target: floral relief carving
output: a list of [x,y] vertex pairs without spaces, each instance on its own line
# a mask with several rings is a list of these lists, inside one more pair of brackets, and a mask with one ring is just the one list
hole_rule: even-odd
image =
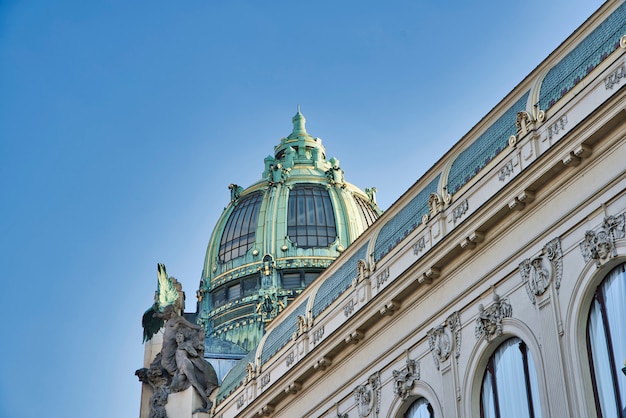
[[603,225],[598,231],[590,230],[586,231],[584,240],[579,244],[583,257],[586,262],[594,260],[597,267],[600,267],[602,261],[617,255],[615,244],[616,239],[624,238],[625,234],[624,221],[624,213],[616,216],[607,216],[604,220]]
[[418,360],[410,359],[408,356],[408,349],[407,354],[406,366],[400,370],[394,370],[392,371],[394,382],[394,393],[403,400],[407,399],[414,385],[415,381],[420,380],[420,364]]
[[426,238],[422,237],[413,245],[413,251],[414,255],[419,255],[419,253],[425,249],[425,239]]
[[483,304],[479,304],[479,312],[477,320],[476,318],[475,336],[477,340],[484,338],[488,341],[502,334],[503,327],[502,322],[503,318],[512,317],[512,307],[507,298],[502,298],[494,292],[494,302],[491,306],[484,308]]
[[453,217],[453,221],[455,222],[465,214],[469,208],[468,200],[466,198],[465,200],[461,202],[458,206],[453,209],[453,214],[452,212]]
[[498,173],[498,177],[499,181],[505,181],[508,176],[512,175],[513,171],[513,163],[512,161],[508,161],[499,171]]
[[372,417],[377,418],[380,408],[380,394],[381,390],[380,377],[380,372],[376,372],[369,377],[367,384],[357,386],[353,392],[356,400],[359,417],[364,418],[369,416],[373,412]]
[[547,130],[548,138],[551,139],[565,129],[565,125],[566,126],[568,121],[567,119],[567,115],[562,115],[556,122],[549,126]]
[[604,79],[605,87],[606,91],[607,90],[613,89],[614,85],[619,84],[622,78],[626,77],[626,64],[622,64],[615,70]]

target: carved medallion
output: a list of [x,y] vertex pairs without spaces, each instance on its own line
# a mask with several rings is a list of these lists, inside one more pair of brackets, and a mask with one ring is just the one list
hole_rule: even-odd
[[369,377],[367,384],[357,386],[353,392],[356,400],[359,417],[364,418],[369,416],[373,412],[373,417],[377,418],[380,408],[380,393],[381,389],[380,378],[380,373],[376,372]]
[[460,340],[461,336],[460,331],[460,322],[459,313],[455,312],[447,318],[443,325],[440,325],[429,330],[427,334],[430,349],[437,369],[439,370],[440,364],[448,359],[454,346],[456,359],[460,354]]
[[557,290],[559,289],[563,271],[562,262],[562,252],[559,238],[555,238],[545,245],[542,252],[546,257],[537,257],[533,259],[525,259],[519,266],[519,271],[529,297],[532,303],[536,304],[536,296],[542,295],[548,288],[553,276],[555,277],[555,286]]

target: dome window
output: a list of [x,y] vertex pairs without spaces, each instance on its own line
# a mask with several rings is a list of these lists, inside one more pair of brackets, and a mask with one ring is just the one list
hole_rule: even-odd
[[242,198],[231,214],[224,229],[220,243],[219,252],[219,261],[226,262],[244,255],[251,248],[255,241],[256,228],[258,215],[262,200],[262,193],[258,192]]
[[328,247],[331,243],[335,241],[337,233],[334,213],[329,194],[325,187],[309,184],[295,186],[290,193],[288,204],[288,218],[287,233],[292,242],[301,248]]
[[379,216],[374,209],[371,204],[362,197],[356,194],[355,193],[354,198],[360,208],[360,212],[363,220],[368,227],[372,225]]

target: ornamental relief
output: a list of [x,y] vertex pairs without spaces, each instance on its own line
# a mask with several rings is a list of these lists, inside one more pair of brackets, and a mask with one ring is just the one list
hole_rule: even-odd
[[455,223],[467,212],[469,208],[469,204],[467,199],[463,200],[458,206],[454,208],[452,214],[453,222]]
[[443,210],[443,199],[439,194],[435,193],[431,193],[429,196],[428,206],[429,208],[429,213],[430,217],[433,217]]
[[476,320],[475,335],[476,339],[479,340],[483,337],[488,342],[492,339],[501,335],[503,330],[502,322],[503,318],[512,317],[512,307],[507,298],[502,298],[494,292],[493,298],[494,302],[491,306],[484,308],[483,304],[479,304],[478,308],[479,312],[478,317]]
[[458,358],[460,354],[461,336],[461,330],[460,317],[458,312],[453,312],[446,320],[443,324],[433,328],[427,332],[429,347],[431,351],[436,368],[440,370],[440,363],[445,362],[449,357],[454,347],[455,353],[455,358]]
[[403,400],[407,399],[414,385],[415,381],[420,380],[420,365],[419,360],[413,360],[408,357],[408,349],[407,354],[406,366],[400,370],[394,370],[392,371],[394,382],[394,393]]
[[529,297],[532,303],[536,305],[536,297],[544,294],[548,288],[552,278],[554,278],[555,288],[559,290],[563,272],[563,257],[560,240],[559,238],[555,238],[543,247],[542,251],[542,255],[533,259],[525,259],[519,266],[519,271]]
[[549,126],[548,125],[547,131],[547,135],[550,140],[564,130],[567,123],[568,122],[567,115],[563,115],[555,122]]
[[609,216],[605,217],[602,227],[598,231],[590,230],[586,231],[584,240],[579,245],[585,262],[595,260],[596,267],[600,267],[602,261],[613,257],[617,256],[615,240],[620,239],[625,237],[625,226],[624,213],[616,216]]
[[364,418],[370,416],[371,413],[374,418],[377,418],[380,410],[380,405],[381,401],[380,396],[381,391],[380,372],[376,372],[369,377],[366,384],[357,386],[354,390],[353,394],[354,394],[357,405],[357,409],[359,417]]
[[605,86],[605,90],[611,90],[616,85],[620,83],[622,78],[626,77],[626,64],[622,64],[615,70],[604,79]]
[[413,252],[416,256],[420,254],[425,248],[425,237],[422,237],[418,239],[418,240],[413,246]]

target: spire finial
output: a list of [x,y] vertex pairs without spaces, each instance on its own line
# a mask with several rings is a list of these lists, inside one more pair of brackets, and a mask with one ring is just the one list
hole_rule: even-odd
[[293,128],[292,134],[306,134],[305,124],[306,120],[304,116],[300,111],[300,104],[298,104],[297,107],[297,111],[296,115],[292,118]]

